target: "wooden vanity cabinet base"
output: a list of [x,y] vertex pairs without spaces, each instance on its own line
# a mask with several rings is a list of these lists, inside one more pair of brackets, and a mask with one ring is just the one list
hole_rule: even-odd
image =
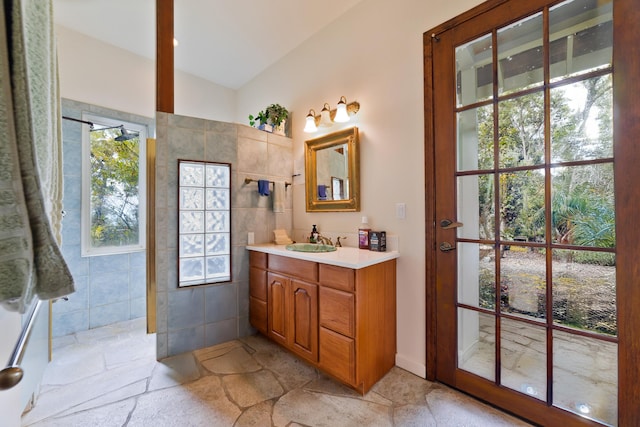
[[396,259],[390,260],[359,269],[354,269],[306,261],[254,251],[250,251],[250,323],[260,332],[338,380],[364,394],[395,365],[396,338]]

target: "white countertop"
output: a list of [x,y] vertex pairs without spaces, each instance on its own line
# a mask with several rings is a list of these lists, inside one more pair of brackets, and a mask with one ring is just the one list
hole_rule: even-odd
[[287,250],[285,245],[267,244],[247,245],[246,249],[260,252],[316,262],[355,269],[363,268],[399,257],[399,252],[395,251],[381,252],[372,251],[349,247],[339,247],[336,251],[330,252],[302,252]]

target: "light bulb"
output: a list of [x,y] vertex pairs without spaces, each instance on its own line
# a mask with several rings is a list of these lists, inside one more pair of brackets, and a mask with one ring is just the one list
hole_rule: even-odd
[[333,125],[332,121],[330,117],[330,107],[328,103],[325,103],[321,112],[320,117],[320,121],[319,126],[322,127],[329,127]]
[[337,122],[342,123],[350,121],[347,111],[347,108],[346,99],[343,95],[337,105],[336,115],[335,116],[334,121]]
[[315,121],[315,112],[312,108],[306,117],[306,122],[305,126],[303,130],[306,133],[312,133],[317,131],[317,127]]

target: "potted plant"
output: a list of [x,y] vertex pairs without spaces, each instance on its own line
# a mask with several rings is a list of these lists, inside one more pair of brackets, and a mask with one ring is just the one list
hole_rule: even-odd
[[271,132],[275,129],[277,133],[284,135],[284,126],[289,114],[287,109],[278,104],[271,104],[263,110],[257,113],[257,116],[249,115],[249,125],[254,126],[258,121],[260,122],[259,129]]

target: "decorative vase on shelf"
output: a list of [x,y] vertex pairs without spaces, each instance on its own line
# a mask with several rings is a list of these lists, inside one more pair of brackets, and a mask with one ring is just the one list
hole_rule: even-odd
[[258,127],[259,130],[262,130],[270,133],[274,131],[274,127],[273,126],[269,124],[265,124],[261,123]]
[[280,124],[280,125],[274,127],[273,132],[274,133],[279,135],[286,136],[286,132],[285,130],[286,124],[286,120],[283,120]]

